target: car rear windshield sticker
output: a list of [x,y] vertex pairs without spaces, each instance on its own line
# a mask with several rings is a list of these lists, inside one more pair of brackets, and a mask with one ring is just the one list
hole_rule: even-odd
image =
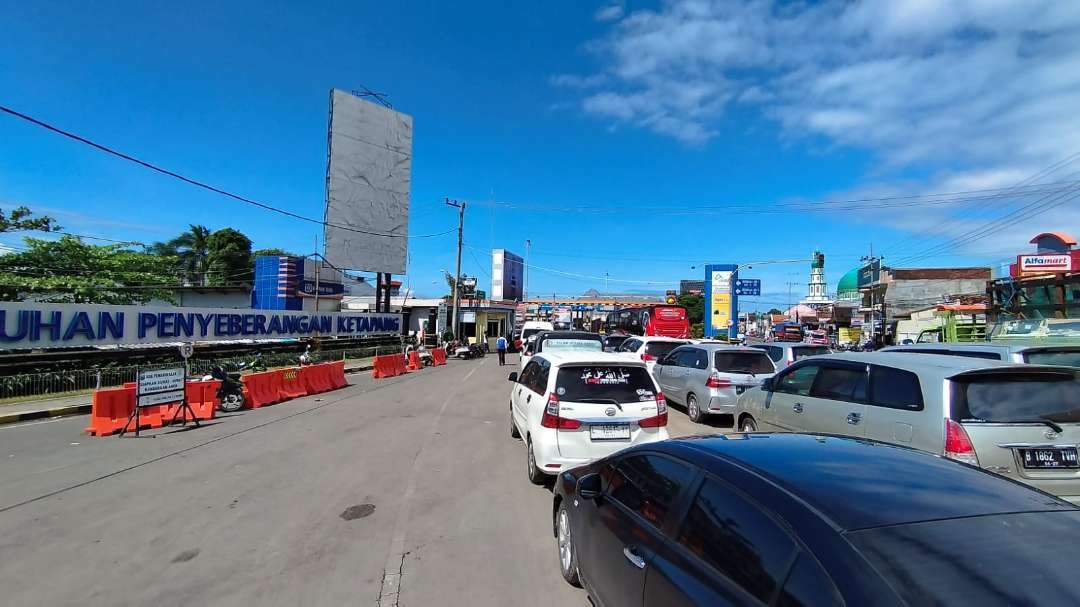
[[582,370],[581,379],[585,384],[614,385],[618,385],[629,384],[630,376],[624,368],[586,368]]

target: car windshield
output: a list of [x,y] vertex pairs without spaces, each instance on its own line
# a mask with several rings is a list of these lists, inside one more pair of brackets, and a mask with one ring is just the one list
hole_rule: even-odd
[[566,351],[583,351],[598,352],[603,350],[603,344],[601,340],[595,339],[569,338],[553,338],[544,340],[541,345],[541,350],[545,352]]
[[1080,348],[1056,351],[1031,351],[1023,353],[1025,362],[1033,364],[1059,365],[1080,367]]
[[826,347],[802,346],[804,347],[796,347],[792,348],[793,352],[794,360],[799,360],[806,357],[827,354],[831,351]]
[[845,535],[908,605],[1057,605],[1076,604],[1076,563],[1080,556],[1080,543],[1069,541],[1055,541],[1049,557],[1047,545],[1039,539],[1072,537],[1080,520],[1080,511],[1034,512],[943,520],[850,532]]
[[764,352],[715,352],[715,368],[718,372],[735,373],[751,373],[755,374],[772,373],[776,370],[774,365]]
[[953,415],[955,419],[971,421],[1006,422],[1033,420],[1047,420],[1057,422],[1080,422],[1080,378],[1073,374],[1067,373],[1018,373],[963,377],[953,380],[955,384]]
[[556,384],[556,393],[560,400],[574,402],[635,402],[655,399],[655,389],[646,368],[637,366],[608,366],[573,366],[559,368]]
[[680,342],[653,341],[646,344],[645,349],[645,354],[656,357],[658,359],[665,356],[677,347],[684,344]]
[[524,329],[522,333],[522,338],[523,340],[527,339],[531,336],[543,331],[547,329],[537,328],[531,328],[527,329]]

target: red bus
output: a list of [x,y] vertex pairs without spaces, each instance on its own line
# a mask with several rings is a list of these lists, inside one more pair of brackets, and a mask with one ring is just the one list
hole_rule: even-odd
[[619,309],[608,315],[608,320],[606,324],[606,331],[611,332],[620,331],[631,334],[649,336],[662,336],[680,338],[690,338],[690,327],[685,307],[674,305],[653,305],[641,307]]

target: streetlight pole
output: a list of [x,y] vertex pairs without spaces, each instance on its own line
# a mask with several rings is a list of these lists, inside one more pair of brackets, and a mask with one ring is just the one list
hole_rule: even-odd
[[459,218],[456,267],[454,286],[452,313],[452,329],[455,339],[459,339],[459,309],[461,285],[461,259],[463,240],[463,227],[464,215],[466,202],[451,201],[448,197],[444,203],[459,210]]

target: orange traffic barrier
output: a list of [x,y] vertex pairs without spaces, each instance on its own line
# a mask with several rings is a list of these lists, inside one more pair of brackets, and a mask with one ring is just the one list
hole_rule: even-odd
[[398,354],[393,356],[394,362],[394,366],[397,375],[405,374],[408,372],[405,361],[403,355]]
[[135,405],[135,387],[121,387],[95,390],[92,395],[92,407],[90,424],[84,431],[91,435],[106,436],[120,431],[128,419]]
[[415,350],[408,353],[408,370],[412,371],[416,371],[422,369],[422,364],[419,357],[419,353]]
[[447,359],[446,350],[442,348],[435,348],[432,352],[433,364],[436,366],[444,365],[447,363]]
[[266,384],[267,397],[272,399],[272,403],[279,403],[288,400],[281,394],[282,380],[282,375],[278,370],[264,372]]
[[401,358],[398,354],[391,355],[375,356],[373,363],[373,378],[381,378],[392,377],[400,374],[396,366],[395,361]]
[[300,397],[307,395],[306,389],[301,380],[300,374],[301,368],[290,368],[288,369],[282,369],[275,372],[280,375],[279,397],[283,400],[287,400]]
[[329,363],[330,371],[329,376],[331,383],[332,389],[339,389],[348,386],[348,382],[345,376],[345,361],[338,361],[333,363]]
[[271,405],[278,402],[278,395],[276,389],[272,388],[270,376],[273,372],[261,372],[259,373],[252,373],[241,376],[241,381],[246,388],[245,395],[245,402],[250,404],[250,408],[258,408]]
[[[164,425],[163,410],[166,407],[163,405],[144,406],[140,409],[138,418],[140,428],[159,428]],[[128,428],[128,431],[133,431],[135,424],[134,418]]]
[[309,395],[325,392],[327,388],[324,379],[325,372],[322,364],[307,365],[301,369],[300,376],[307,393]]
[[[188,403],[198,420],[214,419],[218,403],[217,393],[221,383],[218,379],[209,381],[189,382],[186,387]],[[180,405],[174,405],[165,423],[172,420]],[[188,421],[189,414],[184,410],[176,419]]]

